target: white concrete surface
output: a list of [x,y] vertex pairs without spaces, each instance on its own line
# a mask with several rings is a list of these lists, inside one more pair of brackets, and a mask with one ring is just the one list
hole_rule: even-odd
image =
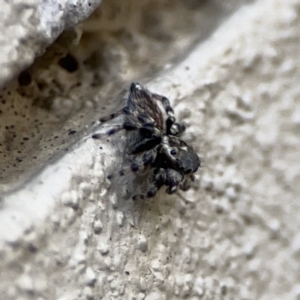
[[300,0],[258,0],[238,10],[227,19],[222,21],[213,34],[202,40],[179,60],[171,63],[147,82],[148,88],[169,97],[174,105],[179,118],[183,118],[189,125],[184,139],[192,144],[203,159],[203,166],[199,172],[197,186],[183,195],[187,201],[177,196],[167,196],[161,193],[153,200],[137,203],[120,199],[118,183],[110,183],[105,177],[121,165],[122,142],[119,136],[99,142],[90,139],[88,131],[74,140],[75,144],[68,152],[35,175],[16,191],[6,194],[1,203],[0,223],[1,291],[4,299],[147,299],[300,299],[300,279],[299,194],[300,164],[299,160],[300,138],[299,84],[300,72],[299,44],[300,40]]

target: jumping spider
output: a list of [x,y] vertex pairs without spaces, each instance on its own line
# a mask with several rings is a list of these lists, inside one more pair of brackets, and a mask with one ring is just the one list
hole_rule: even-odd
[[[123,108],[110,115],[100,119],[101,122],[106,122],[124,114],[124,123],[117,126],[105,133],[105,135],[111,135],[121,130],[125,129],[127,134],[126,147],[126,152],[131,164],[130,170],[136,174],[147,174],[148,182],[148,187],[145,194],[135,194],[132,199],[142,199],[154,197],[160,188],[164,185],[166,186],[166,193],[171,194],[175,193],[178,188],[184,191],[189,189],[192,181],[194,181],[194,174],[200,166],[201,160],[190,145],[184,142],[179,137],[185,129],[184,125],[176,122],[173,110],[167,98],[150,92],[138,83],[132,83],[127,100],[127,105]],[[91,136],[95,139],[102,138],[102,133]],[[158,106],[161,102],[165,112]],[[126,171],[121,171],[119,175],[124,175]]]

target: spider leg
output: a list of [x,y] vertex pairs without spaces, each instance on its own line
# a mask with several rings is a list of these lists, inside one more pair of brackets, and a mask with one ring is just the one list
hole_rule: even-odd
[[120,109],[113,113],[107,116],[100,118],[100,122],[103,123],[113,119],[117,117],[123,113],[124,113],[124,108]]
[[165,110],[169,118],[171,118],[175,123],[175,117],[173,108],[171,106],[170,102],[168,98],[164,96],[162,96],[158,94],[152,93],[154,94],[152,94],[154,98],[162,103]]
[[162,144],[161,142],[162,146],[161,149],[162,153],[168,157],[171,161],[176,162],[176,158],[172,157],[170,154],[171,146],[169,142],[171,139],[175,139],[172,137],[173,138],[165,136],[162,139]]
[[152,94],[155,99],[161,102],[168,116],[167,123],[167,128],[169,124],[170,128],[171,126],[171,125],[175,123],[175,117],[173,108],[171,106],[169,99],[167,97],[156,94]]
[[179,187],[182,191],[186,191],[190,189],[191,185],[191,180],[190,178],[186,178],[180,183]]
[[122,176],[126,174],[131,171],[132,172],[136,173],[144,171],[155,161],[157,154],[157,150],[155,149],[153,149],[136,156],[131,164],[130,169],[124,170],[121,171],[120,174]]
[[164,169],[162,168],[155,168],[149,175],[148,179],[149,185],[149,187],[145,195],[139,194],[132,196],[133,200],[141,199],[150,198],[154,197],[159,190],[164,184],[166,179],[166,174]]
[[141,113],[137,115],[135,115],[134,111],[130,106],[126,106],[109,115],[100,118],[100,122],[103,123],[111,120],[121,115],[122,114],[127,115],[127,117],[132,116],[130,117],[135,118],[136,122],[141,124],[142,125],[146,125],[155,126],[155,122],[153,118],[143,113]]
[[166,169],[166,176],[165,185],[167,186],[166,193],[171,194],[175,193],[181,182],[183,181],[184,177],[184,176],[177,171],[173,169]]
[[[99,139],[103,137],[112,135],[124,129],[129,131],[134,130],[140,130],[142,134],[144,130],[151,133],[158,132],[157,128],[156,131],[153,126],[144,125],[139,122],[135,117],[136,116],[129,115],[128,117],[127,115],[125,122],[122,124],[116,125],[112,128],[106,132],[102,133],[97,133],[93,135],[92,136],[93,139]],[[102,118],[103,120],[108,121],[112,115],[116,116],[121,114],[123,110],[119,110],[119,111],[109,116]]]
[[106,132],[93,134],[92,137],[94,139],[101,139],[103,137],[112,135],[124,129],[125,129],[125,124],[119,124],[121,125],[117,125],[110,129],[110,130]]
[[135,154],[149,150],[161,143],[162,139],[162,134],[160,130],[156,127],[155,126],[155,122],[151,119],[153,118],[144,118],[141,114],[137,117],[131,115],[126,118],[126,124],[130,124],[134,127],[138,127],[140,135],[141,138],[138,140],[136,144],[131,145],[131,146],[128,150],[129,155],[130,154]]
[[185,130],[186,128],[184,124],[180,123],[179,123],[175,122],[177,123],[172,124],[170,128],[169,129],[169,134],[177,136],[181,135]]
[[161,143],[162,139],[161,135],[158,135],[154,134],[154,135],[148,138],[145,138],[140,141],[140,142],[133,146],[132,147],[130,150],[130,154],[135,154],[152,149],[153,148]]
[[134,160],[131,165],[131,169],[133,172],[137,172],[145,169],[149,166],[152,165],[155,160],[157,155],[157,151],[156,149],[152,149],[143,153],[142,155],[137,156]]
[[157,94],[153,94],[153,97],[162,103],[166,113],[167,113],[168,117],[166,121],[167,133],[167,134],[174,135],[176,135],[175,136],[180,134],[185,130],[185,126],[184,125],[174,121],[176,121],[173,108],[171,107],[169,99],[163,96]]
[[187,176],[186,175],[183,181],[180,185],[181,186],[179,186],[181,190],[186,191],[190,189],[192,184],[195,180],[195,176],[193,173],[191,174]]
[[139,113],[137,114],[129,109],[129,106],[123,108],[123,111],[126,116],[125,121],[126,126],[127,126],[126,130],[130,130],[130,127],[140,128],[140,130],[142,134],[147,136],[155,134],[160,134],[160,132],[158,128],[157,130],[156,124],[153,118],[144,113]]

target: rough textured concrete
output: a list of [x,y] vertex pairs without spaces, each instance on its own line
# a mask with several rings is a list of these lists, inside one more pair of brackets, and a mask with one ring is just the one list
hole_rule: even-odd
[[[299,158],[300,140],[299,81],[300,1],[260,0],[241,8],[220,23],[213,33],[201,40],[193,39],[198,44],[167,66],[165,70],[150,76],[151,80],[144,81],[150,89],[167,96],[172,100],[179,118],[189,124],[185,137],[195,148],[204,161],[196,187],[184,194],[185,200],[178,196],[167,196],[162,192],[155,199],[139,203],[121,200],[118,181],[108,181],[105,177],[120,166],[123,140],[118,136],[100,142],[89,139],[91,128],[79,127],[82,135],[71,134],[73,146],[68,148],[67,154],[60,156],[18,190],[6,194],[2,202],[0,223],[1,290],[6,299],[238,299],[300,299],[300,287],[299,187],[300,167]],[[142,69],[132,67],[125,75],[124,44],[113,47],[115,52],[104,52],[120,61],[117,73],[114,64],[102,64],[108,74],[122,74],[124,82],[137,75]],[[89,120],[97,120],[95,103],[101,97],[107,101],[104,111],[109,110],[107,91],[116,90],[110,87],[111,78],[106,79],[102,69],[99,76],[105,84],[88,103],[91,108],[95,105],[94,114],[85,107]],[[67,120],[62,128],[77,129],[76,115],[67,114],[65,109],[62,119]],[[85,88],[91,77],[89,73],[83,73],[81,86],[72,93]],[[54,104],[63,108],[63,97],[70,97],[77,104],[75,95],[61,95],[61,101]],[[84,46],[73,55],[87,55]],[[10,184],[15,187],[16,173],[12,172]],[[8,90],[12,91],[17,83],[12,82]],[[51,113],[55,108],[45,110],[45,116]],[[71,75],[62,75],[72,83]],[[79,114],[86,111],[79,107]],[[140,44],[135,40],[138,50]]]
[[44,53],[46,48],[53,42],[64,29],[70,28],[90,15],[99,4],[101,0],[92,0],[88,1],[82,0],[71,1],[49,0],[33,1],[25,0],[19,1],[1,1],[0,36],[1,53],[0,58],[0,66],[1,70],[0,77],[0,87],[1,87],[33,62],[34,58]]

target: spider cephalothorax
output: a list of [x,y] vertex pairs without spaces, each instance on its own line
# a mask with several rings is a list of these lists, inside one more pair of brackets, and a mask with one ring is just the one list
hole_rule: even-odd
[[[201,162],[193,148],[179,138],[180,134],[185,130],[185,126],[176,122],[173,110],[167,97],[152,93],[137,83],[132,83],[127,100],[127,105],[123,108],[108,116],[100,119],[101,122],[105,122],[123,114],[125,117],[123,123],[108,131],[105,135],[111,135],[123,129],[127,132],[126,152],[131,164],[130,170],[138,175],[145,174],[148,176],[148,187],[145,194],[137,194],[133,196],[134,199],[141,198],[148,198],[153,197],[162,186],[166,186],[166,192],[169,194],[176,192],[178,188],[184,191],[188,190],[192,181],[194,180],[194,174],[200,166]],[[103,134],[94,134],[92,138],[100,138]],[[159,103],[162,104],[164,111],[160,108]],[[119,175],[123,175],[126,171],[121,171]]]

